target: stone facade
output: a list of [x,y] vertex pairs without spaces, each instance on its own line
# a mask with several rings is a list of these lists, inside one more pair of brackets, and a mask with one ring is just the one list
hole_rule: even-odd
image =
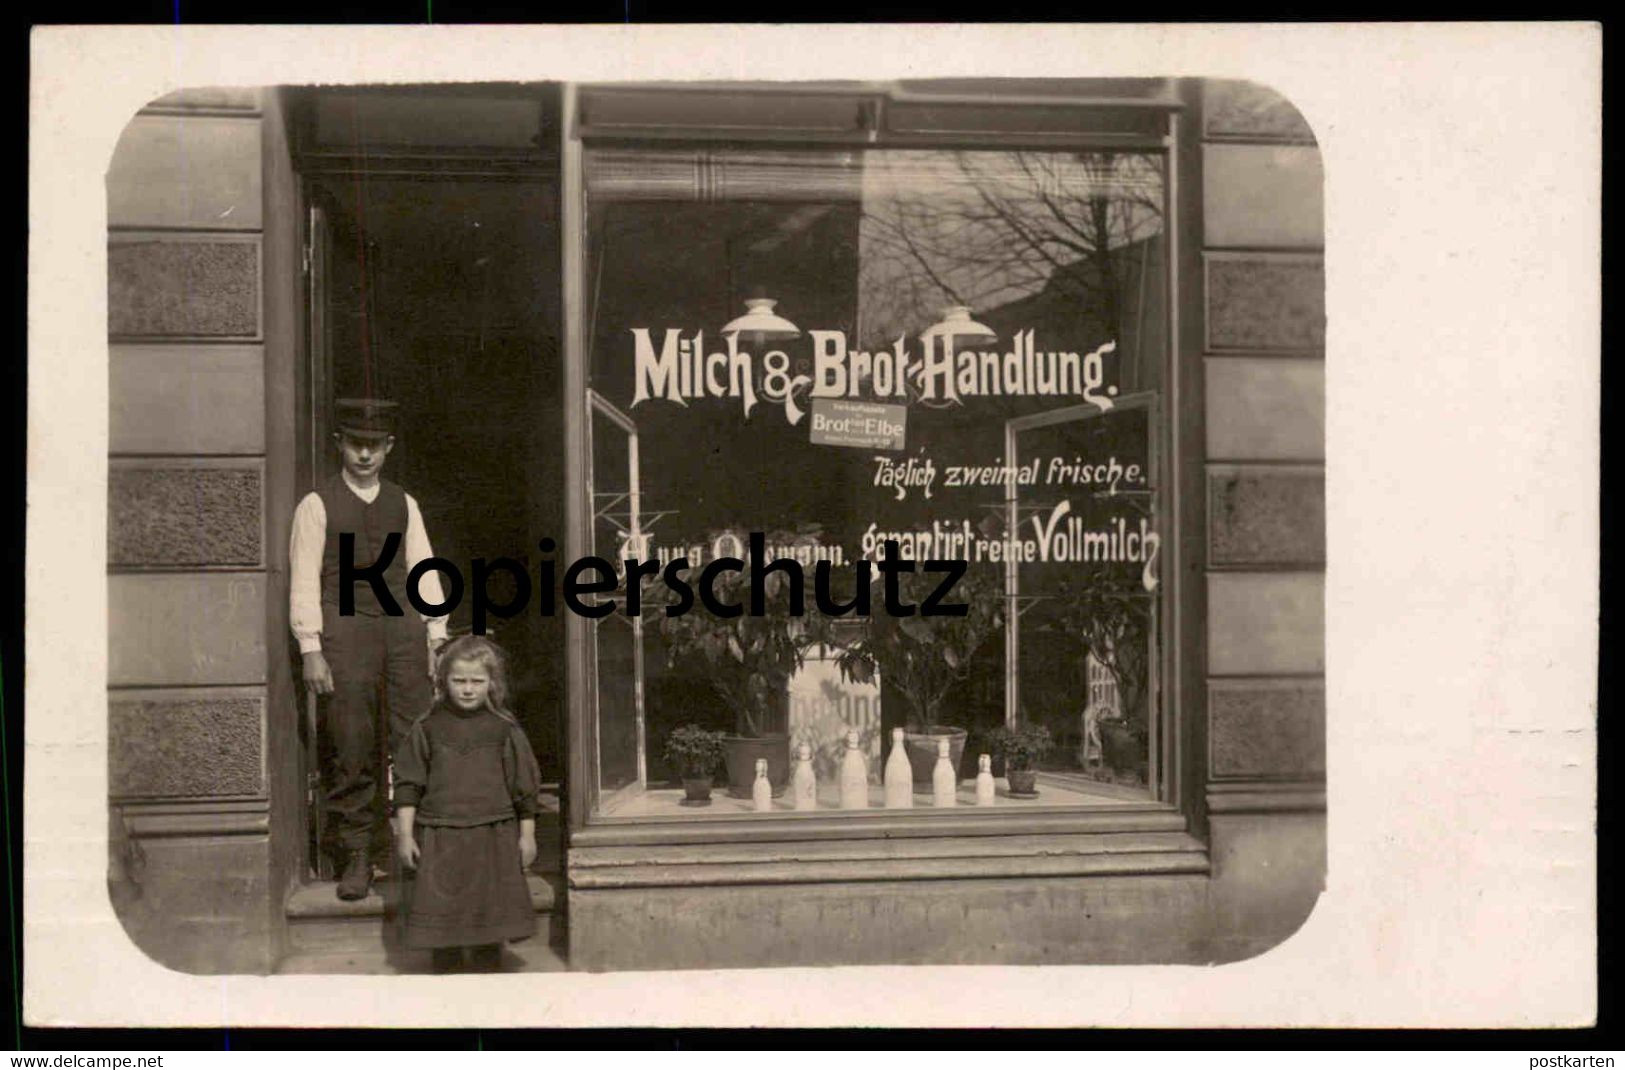
[[272,861],[266,734],[268,676],[262,277],[262,100],[258,92],[200,90],[171,95],[143,110],[126,128],[109,166],[108,284],[111,386],[109,501],[109,742],[113,901],[132,940],[165,966],[193,972],[268,972],[281,952],[278,879]]
[[1209,553],[1212,564],[1226,566],[1288,564],[1319,565],[1325,562],[1325,509],[1324,474],[1319,466],[1226,469],[1215,466],[1209,471]]
[[109,247],[109,331],[115,338],[243,338],[257,335],[259,286],[258,245],[252,238],[201,238],[185,240],[116,235]]
[[109,733],[111,794],[122,799],[263,795],[265,791],[264,746],[264,699],[254,691],[236,695],[219,691],[200,698],[184,692],[130,692],[111,701]]
[[119,461],[111,468],[109,489],[110,563],[115,566],[188,566],[227,565],[256,567],[262,564],[263,521],[261,463],[257,461],[217,464]]
[[1204,105],[1205,133],[1210,140],[1232,138],[1257,143],[1268,143],[1276,141],[1314,142],[1313,131],[1294,105],[1271,88],[1254,82],[1233,80],[1216,80],[1207,84]]
[[1226,680],[1210,683],[1209,717],[1212,748],[1209,758],[1210,774],[1214,779],[1269,777],[1312,778],[1325,775],[1325,703],[1324,684],[1315,680]]
[[1285,351],[1313,351],[1323,349],[1325,340],[1324,275],[1320,260],[1274,253],[1208,253],[1206,266],[1208,297],[1208,342],[1211,350]]
[[1326,337],[1319,153],[1308,125],[1289,101],[1254,83],[1217,81],[1203,87],[1204,219],[1203,235],[1207,470],[1207,795],[1213,880],[1213,951],[1219,959],[1254,953],[1290,934],[1311,909],[1324,880],[1325,826],[1324,562],[1326,558],[1324,458],[1324,349]]

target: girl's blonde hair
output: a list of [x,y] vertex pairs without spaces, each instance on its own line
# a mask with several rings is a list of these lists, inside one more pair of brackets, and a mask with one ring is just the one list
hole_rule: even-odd
[[475,662],[485,668],[491,678],[486,702],[494,712],[512,719],[508,704],[508,692],[506,656],[498,645],[483,636],[467,635],[452,640],[442,648],[436,667],[435,676],[437,698],[443,698],[449,693],[447,681],[453,661]]

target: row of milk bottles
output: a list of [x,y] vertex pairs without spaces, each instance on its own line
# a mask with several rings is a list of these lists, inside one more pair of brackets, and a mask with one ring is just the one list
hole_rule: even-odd
[[[843,809],[866,809],[869,805],[868,761],[860,748],[860,734],[852,729],[847,735],[845,752],[839,769],[839,806]],[[909,808],[913,806],[913,781],[911,764],[906,754],[904,728],[895,728],[892,733],[892,748],[883,770],[883,795],[885,808]],[[951,760],[949,739],[939,739],[932,779],[933,807],[951,807],[957,804],[957,774]],[[809,744],[800,743],[791,787],[793,805],[796,810],[815,810],[817,785]],[[994,806],[995,788],[990,755],[981,754],[975,785],[975,801],[978,806]],[[772,791],[766,759],[757,759],[753,787],[753,804],[756,811],[772,810]]]

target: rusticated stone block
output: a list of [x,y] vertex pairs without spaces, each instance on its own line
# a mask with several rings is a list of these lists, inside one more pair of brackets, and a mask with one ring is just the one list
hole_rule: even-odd
[[1294,105],[1274,90],[1254,82],[1231,80],[1215,80],[1208,83],[1205,98],[1205,132],[1210,137],[1247,137],[1265,140],[1315,141],[1313,131]]
[[1209,718],[1210,774],[1216,777],[1315,777],[1325,775],[1325,697],[1322,683],[1305,681],[1215,681],[1209,683]]
[[110,794],[116,798],[184,797],[257,794],[264,791],[263,760],[264,698],[239,694],[205,694],[194,697],[165,693],[161,695],[114,695],[110,700],[109,742]]
[[239,463],[231,466],[128,463],[114,463],[109,477],[109,556],[113,566],[258,565],[262,557],[262,474],[258,463]]
[[201,337],[253,337],[258,331],[258,241],[138,240],[110,242],[108,253],[110,334],[122,337],[196,336]]
[[1206,263],[1209,348],[1259,350],[1309,350],[1325,347],[1324,268],[1319,258],[1270,256],[1266,254],[1209,255]]
[[1297,565],[1325,562],[1325,517],[1324,474],[1317,469],[1273,468],[1221,468],[1209,472],[1210,532],[1210,563],[1217,565]]

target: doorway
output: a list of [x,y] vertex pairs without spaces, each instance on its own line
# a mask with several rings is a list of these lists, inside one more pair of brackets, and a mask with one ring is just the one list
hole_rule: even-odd
[[[399,430],[384,473],[417,499],[435,555],[452,561],[470,585],[473,559],[513,558],[535,576],[541,537],[563,535],[563,478],[558,266],[558,187],[541,122],[497,124],[515,100],[483,100],[461,93],[427,94],[405,109],[400,91],[386,98],[357,93],[313,97],[305,106],[306,151],[300,158],[307,209],[308,358],[304,407],[306,470],[313,484],[338,470],[331,443],[331,398],[369,396],[397,401]],[[487,620],[486,629],[510,657],[510,700],[541,765],[544,779],[556,785],[563,777],[564,658],[562,620],[535,612]],[[473,135],[457,115],[485,116],[482,138],[515,143],[478,149],[456,141]],[[469,589],[448,620],[452,636],[472,630]],[[492,603],[511,599],[500,572],[489,583]],[[538,118],[551,114],[533,86],[526,104]]]

